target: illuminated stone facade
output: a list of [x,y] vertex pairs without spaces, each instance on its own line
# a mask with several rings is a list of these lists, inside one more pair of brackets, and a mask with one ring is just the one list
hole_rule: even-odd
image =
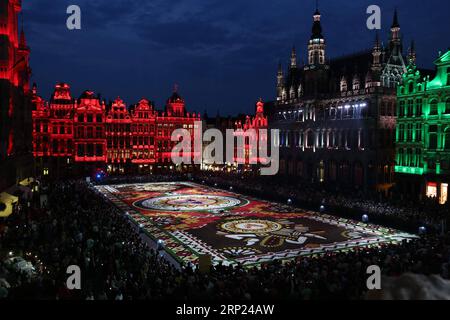
[[448,186],[450,182],[450,50],[436,60],[437,73],[434,78],[426,77],[416,68],[414,56],[409,60],[408,71],[403,77],[403,83],[398,89],[398,120],[396,136],[396,171],[400,186],[405,193],[416,196],[424,196],[435,197],[442,203],[448,202]]
[[31,174],[32,167],[31,146],[31,109],[29,83],[30,72],[29,59],[30,50],[27,45],[23,29],[19,35],[18,16],[22,9],[21,0],[0,0],[0,173],[0,190],[22,178]]
[[164,111],[157,111],[149,100],[143,99],[137,104],[127,108],[124,102],[119,98],[109,105],[102,101],[91,91],[86,91],[77,99],[72,98],[69,85],[64,83],[56,84],[55,90],[48,104],[37,93],[33,86],[33,100],[35,107],[33,113],[33,148],[39,174],[47,175],[50,167],[56,174],[61,175],[78,164],[82,163],[85,170],[100,169],[113,173],[140,172],[152,172],[159,169],[180,170],[194,169],[192,165],[186,165],[176,168],[173,164],[171,158],[173,146],[177,143],[171,141],[172,132],[177,129],[187,129],[193,138],[194,122],[201,121],[199,114],[186,112],[184,99],[175,91],[168,100]]
[[271,110],[269,121],[271,128],[280,129],[280,174],[293,179],[311,183],[320,183],[328,187],[350,188],[360,190],[388,190],[393,184],[395,159],[396,92],[395,88],[406,68],[397,13],[395,13],[390,32],[389,45],[384,49],[378,35],[371,49],[344,57],[330,60],[326,55],[326,40],[322,32],[320,11],[316,10],[313,16],[312,34],[308,44],[308,63],[300,67],[297,62],[298,53],[294,48],[291,53],[290,64],[287,73],[280,64],[277,76],[277,98]]

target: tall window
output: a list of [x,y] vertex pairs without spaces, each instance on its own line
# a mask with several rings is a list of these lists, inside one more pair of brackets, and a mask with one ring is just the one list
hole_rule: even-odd
[[450,114],[450,99],[449,97],[446,101],[445,109],[445,113],[448,114]]
[[312,148],[314,145],[314,134],[312,130],[309,130],[307,133],[307,145],[306,143],[307,148]]
[[409,99],[411,100],[408,100],[407,111],[407,117],[412,117],[413,115],[413,100]]
[[84,149],[84,145],[80,144],[77,147],[77,154],[80,158],[81,157],[85,155]]
[[405,141],[404,140],[404,124],[400,124],[399,127],[398,141],[401,142]]
[[404,164],[403,160],[404,156],[404,149],[399,149],[398,152],[398,156],[397,163],[399,166],[403,166]]
[[447,69],[447,86],[449,86],[450,84],[450,67],[448,68]]
[[413,160],[413,152],[411,148],[408,148],[407,151],[407,158],[406,162],[407,166],[412,166],[414,165]]
[[422,159],[421,161],[422,154],[422,150],[418,148],[416,150],[416,167],[420,167],[421,169],[422,165]]
[[416,142],[421,142],[422,140],[422,124],[418,123],[416,125],[416,132],[415,136]]
[[400,101],[399,108],[399,117],[404,117],[405,115],[405,101]]
[[450,128],[447,128],[444,135],[444,146],[445,150],[450,150]]
[[430,103],[430,113],[428,114],[433,115],[437,115],[438,113],[438,103],[436,99],[433,99]]
[[407,127],[407,141],[409,142],[413,141],[412,140],[413,124],[408,124]]
[[429,127],[429,149],[435,150],[436,148],[437,150],[437,126],[435,125],[433,125]]
[[409,93],[413,93],[414,89],[414,83],[413,82],[409,82]]
[[420,117],[422,114],[422,99],[417,99],[416,102],[416,116]]

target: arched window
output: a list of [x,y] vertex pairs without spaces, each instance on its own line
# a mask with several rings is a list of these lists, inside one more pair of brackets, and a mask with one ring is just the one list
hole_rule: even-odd
[[414,84],[411,80],[411,82],[409,82],[409,93],[413,93],[414,89]]
[[430,113],[428,114],[433,115],[437,115],[438,113],[438,103],[436,99],[433,99],[430,103]]

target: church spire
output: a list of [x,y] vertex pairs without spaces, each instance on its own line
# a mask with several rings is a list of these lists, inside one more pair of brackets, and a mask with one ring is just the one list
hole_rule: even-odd
[[393,23],[391,27],[392,28],[400,28],[399,22],[398,19],[398,12],[396,7],[394,13]]
[[416,56],[415,43],[413,39],[411,42],[411,44],[408,50],[408,64],[411,65],[415,65],[416,63]]
[[396,55],[401,55],[402,51],[403,51],[401,38],[400,31],[401,30],[398,17],[398,13],[397,9],[395,9],[393,21],[393,23],[391,27],[390,44],[390,52]]
[[321,14],[318,8],[318,6],[313,16],[313,21],[312,34],[311,39],[323,39],[321,21]]
[[19,39],[19,48],[23,49],[27,49],[27,45],[26,40],[24,29],[23,16],[23,12],[20,13],[21,25],[21,29]]
[[381,69],[381,57],[382,53],[379,36],[379,35],[377,31],[375,41],[372,54],[373,58],[372,65],[372,69],[375,71],[380,71]]
[[297,58],[296,49],[294,45],[291,52],[291,68],[296,68],[297,66]]
[[277,80],[277,99],[278,101],[282,100],[283,96],[284,86],[284,77],[283,68],[281,63],[280,61],[278,65]]
[[23,28],[21,30],[19,42],[19,47],[24,48],[26,48],[27,47],[25,35]]
[[313,16],[313,22],[311,39],[310,39],[308,47],[308,59],[309,65],[325,65],[325,50],[326,46],[325,44],[325,40],[322,34],[321,15],[317,5],[316,10]]

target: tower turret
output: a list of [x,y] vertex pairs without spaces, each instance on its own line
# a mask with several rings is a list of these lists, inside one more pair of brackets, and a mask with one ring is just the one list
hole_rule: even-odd
[[290,69],[297,68],[297,58],[296,49],[294,45],[291,52],[291,62],[290,66],[292,68]]
[[284,87],[284,75],[282,66],[281,61],[278,66],[277,79],[277,99],[278,101],[282,100],[283,91]]
[[415,44],[414,39],[412,42],[411,40],[411,44],[408,50],[408,54],[407,59],[408,61],[408,65],[415,65],[416,63],[416,57]]
[[372,65],[372,71],[376,72],[380,72],[382,67],[381,61],[382,51],[381,45],[380,43],[379,36],[378,32],[377,32],[375,41],[372,53],[373,58]]
[[316,65],[316,66],[325,64],[325,49],[326,47],[325,40],[322,34],[321,18],[321,14],[317,8],[313,16],[313,22],[311,39],[309,40],[308,51],[308,61],[309,65]]
[[172,96],[168,99],[166,106],[166,112],[168,116],[183,116],[185,112],[185,102],[183,98],[178,94],[178,86],[176,85],[175,84]]
[[391,28],[390,41],[390,47],[389,47],[391,54],[397,55],[401,54],[403,50],[402,45],[402,43],[400,31],[401,30],[398,18],[398,13],[397,9],[395,9],[393,21]]

